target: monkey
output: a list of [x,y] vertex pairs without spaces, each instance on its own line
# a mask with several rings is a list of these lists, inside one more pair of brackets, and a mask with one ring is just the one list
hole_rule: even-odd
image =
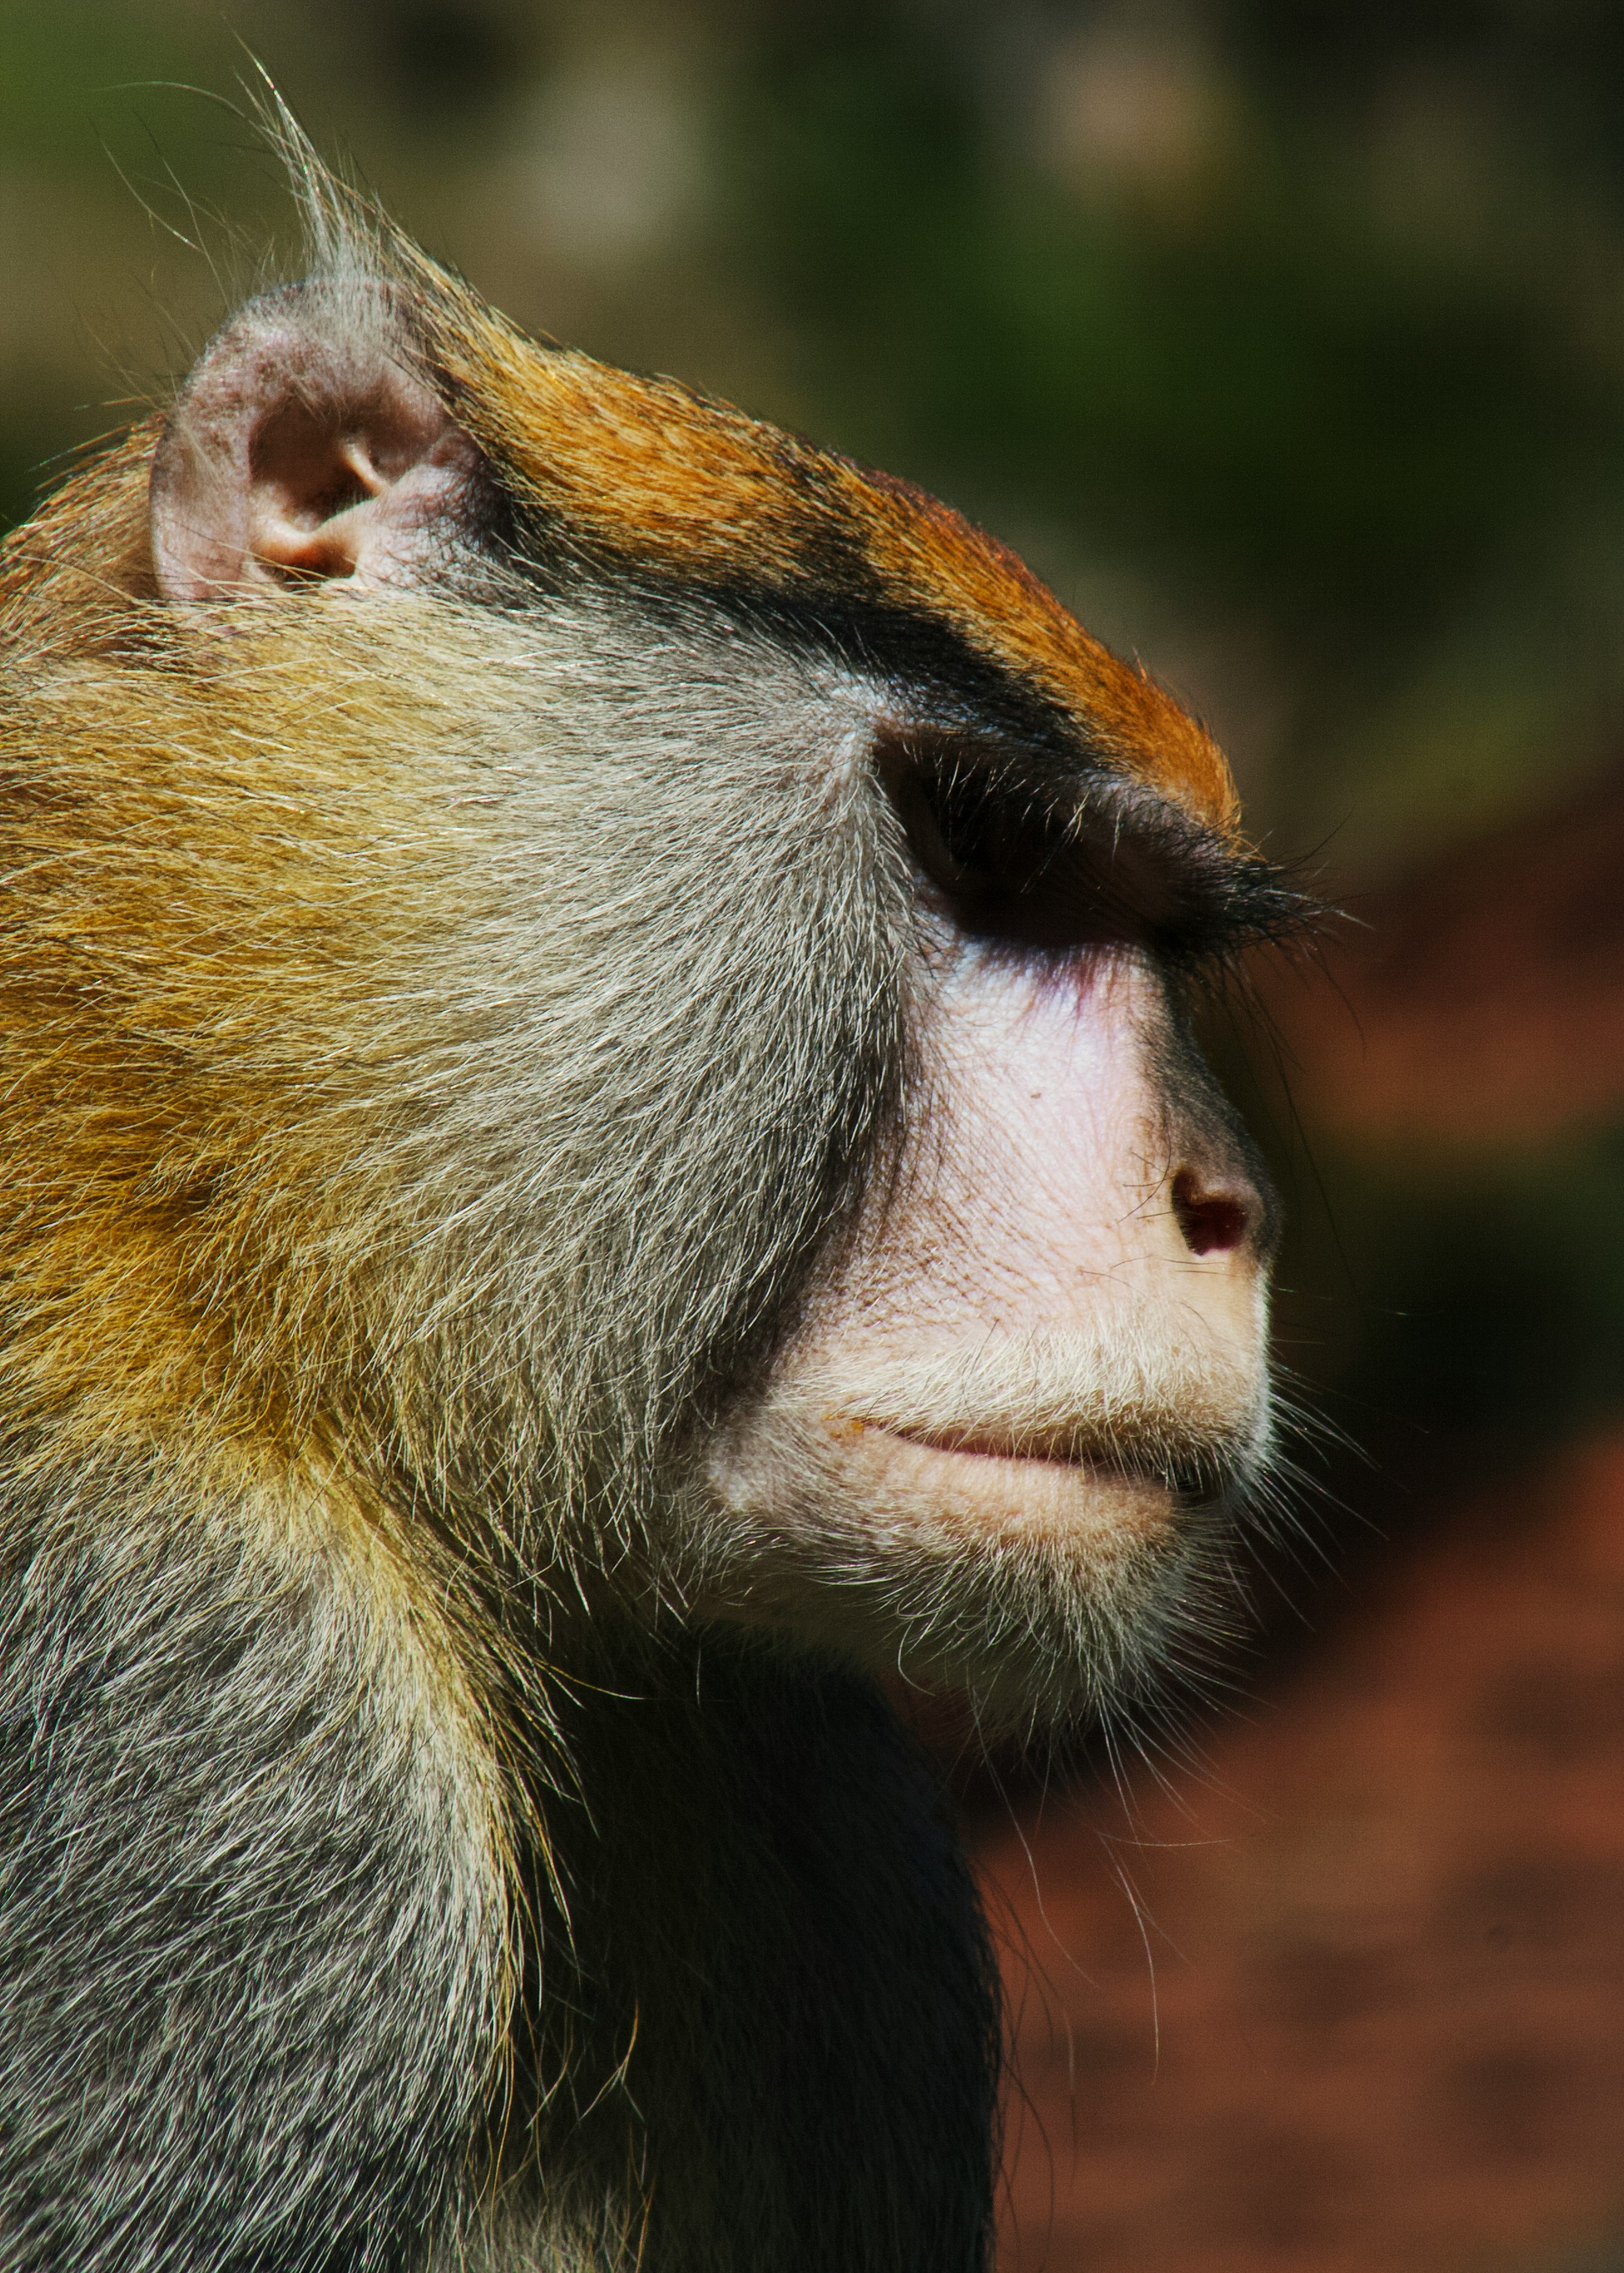
[[1267,1299],[1277,1209],[1255,1152],[1189,1039],[1196,990],[1237,946],[1296,922],[1297,893],[1243,833],[1232,778],[1209,734],[1146,673],[1095,641],[1009,550],[921,491],[684,388],[527,337],[293,141],[310,245],[303,275],[241,304],[162,409],[68,477],[0,557],[0,2266],[7,2273],[971,2273],[989,2262],[1002,2026],[990,1944],[946,1799],[896,1709],[899,1692],[951,1690],[989,1732],[1126,1708],[1231,1612],[1223,1574],[1273,1450]]

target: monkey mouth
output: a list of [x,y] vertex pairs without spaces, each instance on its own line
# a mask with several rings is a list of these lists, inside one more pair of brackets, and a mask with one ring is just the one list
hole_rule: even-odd
[[857,1424],[935,1454],[1012,1467],[1067,1472],[1083,1482],[1165,1493],[1178,1504],[1207,1503],[1223,1497],[1241,1481],[1248,1462],[1234,1441],[1187,1443],[1175,1449],[1161,1438],[1135,1442],[1132,1433],[1116,1429],[1108,1434],[1086,1424],[1019,1429],[1004,1425],[920,1426],[866,1421]]
[[1037,1462],[1064,1467],[1086,1467],[1107,1465],[1117,1469],[1139,1465],[1120,1459],[1101,1463],[1098,1451],[1072,1429],[1043,1429],[1024,1431],[1003,1426],[976,1425],[927,1427],[868,1422],[864,1426],[886,1428],[888,1433],[935,1451],[985,1459]]
[[1038,1503],[1076,1507],[1091,1497],[1171,1509],[1210,1507],[1243,1494],[1266,1453],[1269,1432],[1267,1375],[1252,1352],[1212,1351],[1192,1340],[1150,1363],[1138,1333],[1109,1330],[1006,1339],[989,1335],[971,1347],[924,1346],[916,1353],[883,1352],[863,1378],[832,1373],[789,1385],[786,1401],[822,1454],[876,1473],[878,1461],[898,1478],[912,1471],[921,1487],[992,1500],[1031,1491]]

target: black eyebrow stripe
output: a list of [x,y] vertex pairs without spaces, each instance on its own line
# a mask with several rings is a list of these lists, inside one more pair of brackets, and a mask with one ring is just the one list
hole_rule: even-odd
[[891,693],[900,706],[1046,751],[1059,760],[1082,763],[1101,754],[1083,722],[976,646],[944,617],[892,601],[861,552],[833,547],[822,565],[805,554],[750,579],[658,573],[645,559],[616,552],[571,521],[522,506],[507,563],[522,579],[544,590],[563,592],[595,583],[657,618],[669,613],[688,621],[707,611],[743,629],[766,632],[789,648],[836,660]]
[[1278,867],[1249,848],[1239,848],[1124,769],[1119,754],[1079,718],[979,650],[944,618],[888,602],[860,555],[832,547],[821,580],[808,579],[804,555],[782,574],[726,581],[660,576],[645,561],[610,552],[572,523],[524,506],[509,566],[536,589],[562,592],[595,585],[657,619],[665,616],[688,626],[706,613],[744,630],[767,632],[787,647],[838,661],[861,675],[891,704],[895,724],[881,731],[924,758],[931,748],[1034,796],[1072,809],[1083,823],[1109,811],[1114,831],[1193,887],[1201,919],[1163,941],[1162,952],[1195,962],[1223,956],[1261,939],[1287,935],[1313,919],[1318,905]]

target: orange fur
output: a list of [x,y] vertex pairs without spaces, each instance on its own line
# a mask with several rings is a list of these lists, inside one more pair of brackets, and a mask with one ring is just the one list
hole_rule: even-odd
[[868,470],[669,379],[625,373],[572,349],[539,347],[435,271],[436,291],[425,296],[431,353],[456,387],[460,411],[477,437],[524,478],[535,499],[618,556],[690,584],[703,576],[777,584],[788,596],[813,590],[836,559],[839,581],[891,604],[927,609],[949,621],[974,650],[1031,684],[1076,720],[1123,769],[1231,837],[1239,832],[1238,799],[1227,762],[1207,732],[1139,668],[1126,664],[1091,635],[1009,549],[913,484]]

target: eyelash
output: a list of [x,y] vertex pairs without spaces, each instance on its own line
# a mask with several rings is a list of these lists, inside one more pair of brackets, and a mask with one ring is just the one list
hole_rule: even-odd
[[880,776],[900,825],[925,896],[959,934],[1021,952],[1051,956],[1108,947],[1148,950],[1169,964],[1191,965],[1216,960],[1253,940],[1297,927],[1310,904],[1263,862],[1237,853],[1135,784],[1109,781],[1086,784],[1063,806],[1051,790],[1021,781],[994,758],[980,762],[960,749],[897,743],[880,752]]

